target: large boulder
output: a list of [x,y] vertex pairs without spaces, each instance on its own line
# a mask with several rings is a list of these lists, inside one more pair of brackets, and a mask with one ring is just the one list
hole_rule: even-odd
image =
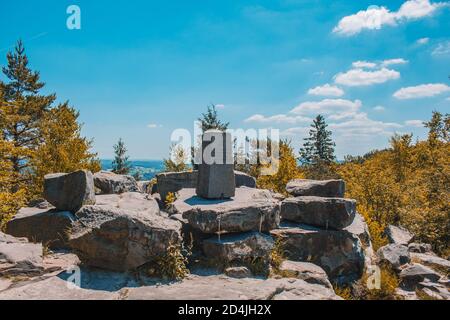
[[389,225],[384,231],[384,232],[388,239],[391,244],[405,245],[406,246],[413,241],[414,235],[404,228],[391,225]]
[[235,171],[235,180],[236,186],[237,188],[243,186],[251,188],[256,188],[256,179],[253,177],[243,172],[237,171]]
[[184,172],[173,172],[161,173],[156,175],[157,183],[157,191],[160,195],[162,200],[164,201],[169,193],[176,193],[182,189],[187,188],[196,188],[197,183],[198,171],[186,171]]
[[92,173],[86,170],[81,170],[69,174],[61,173],[51,174],[44,176],[44,198],[59,210],[64,211],[76,212],[84,205],[91,205],[95,204],[95,191],[93,177]]
[[294,196],[307,196],[330,197],[344,197],[345,191],[345,182],[342,180],[328,180],[322,181],[316,180],[298,179],[294,179],[287,183],[286,187],[286,191],[290,194]]
[[134,177],[127,175],[122,175],[116,174],[112,172],[106,171],[101,171],[94,174],[94,181],[95,187],[101,191],[101,194],[119,194],[129,192],[137,192],[141,191]]
[[395,244],[389,244],[378,249],[377,254],[380,263],[386,263],[395,270],[399,271],[402,266],[410,262],[410,254],[406,246]]
[[282,247],[287,259],[297,261],[311,262],[323,268],[332,282],[345,283],[353,281],[360,278],[364,270],[365,260],[364,251],[361,242],[357,236],[346,230],[326,230],[306,225],[282,223],[280,229],[276,229],[271,231],[272,236],[280,241]]
[[152,262],[165,254],[169,245],[178,245],[181,241],[180,229],[182,224],[160,214],[158,206],[155,200],[139,193],[126,193],[119,196],[106,196],[99,200],[99,204],[94,206],[85,206],[76,213],[78,220],[74,223],[69,242],[71,247],[75,250],[83,263],[90,266],[119,271],[132,270],[147,263]]
[[22,208],[13,219],[8,222],[6,226],[6,233],[16,237],[24,237],[33,242],[40,242],[53,249],[67,248],[68,234],[76,217],[70,211],[59,211],[55,209]]
[[429,268],[417,263],[413,263],[405,268],[400,272],[400,276],[401,286],[404,288],[412,289],[416,288],[419,283],[427,280],[433,282],[437,282],[441,277],[441,275]]
[[42,274],[44,272],[43,261],[43,248],[41,244],[30,243],[23,239],[11,237],[0,232],[0,276],[34,276]]
[[288,198],[283,201],[281,205],[281,218],[285,220],[326,228],[335,229],[342,229],[348,226],[353,222],[356,212],[356,200],[337,198],[327,198],[311,196],[301,196],[303,197]]
[[230,234],[219,237],[215,237],[208,239],[203,242],[203,249],[205,256],[211,259],[216,259],[220,262],[230,263],[242,261],[252,261],[257,258],[260,258],[264,261],[268,261],[274,246],[274,241],[270,236],[256,232],[248,232],[250,233]]
[[178,194],[178,198],[172,205],[171,212],[182,214],[183,218],[187,220],[192,227],[204,233],[228,233],[252,231],[261,231],[265,232],[274,229],[279,225],[280,217],[280,208],[279,201],[273,198],[271,193],[267,190],[263,190],[243,187],[236,189],[236,194],[233,199],[223,200],[214,200],[199,198],[195,193],[195,189],[182,189]]
[[329,288],[332,288],[332,286],[325,271],[320,267],[312,263],[296,261],[284,260],[280,266],[278,272],[284,277],[289,277],[294,278],[301,279],[309,283],[322,285]]

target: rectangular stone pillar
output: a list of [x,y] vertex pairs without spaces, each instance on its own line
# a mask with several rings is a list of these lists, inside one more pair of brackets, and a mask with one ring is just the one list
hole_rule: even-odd
[[198,178],[196,192],[199,197],[210,199],[225,199],[234,197],[235,193],[235,183],[234,162],[232,146],[232,139],[231,134],[218,130],[207,130],[202,136],[201,159],[198,169]]

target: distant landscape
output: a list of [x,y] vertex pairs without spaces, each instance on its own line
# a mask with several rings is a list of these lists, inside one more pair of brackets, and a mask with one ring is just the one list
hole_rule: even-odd
[[[136,175],[137,172],[142,180],[150,180],[154,178],[156,174],[161,173],[164,169],[163,160],[130,160],[131,167],[130,172],[131,175]],[[112,159],[100,159],[102,171],[103,170],[109,171],[112,170]]]

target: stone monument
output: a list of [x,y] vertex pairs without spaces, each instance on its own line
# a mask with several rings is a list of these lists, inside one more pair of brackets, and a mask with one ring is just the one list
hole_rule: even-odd
[[227,199],[235,196],[235,177],[231,134],[218,130],[208,130],[203,133],[202,138],[200,163],[198,169],[198,177],[196,191],[197,196],[208,199]]

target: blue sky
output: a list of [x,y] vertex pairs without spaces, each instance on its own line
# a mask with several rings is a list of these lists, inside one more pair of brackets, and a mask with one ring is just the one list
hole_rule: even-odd
[[[399,1],[304,1],[300,0],[242,1],[184,1],[105,1],[95,0],[83,1],[43,0],[38,1],[3,1],[0,7],[0,64],[5,65],[7,52],[19,37],[23,39],[32,68],[39,70],[47,85],[45,91],[57,93],[59,101],[67,100],[80,111],[84,135],[94,138],[94,148],[102,158],[112,157],[112,144],[121,136],[125,141],[132,159],[155,159],[167,157],[171,132],[177,128],[193,129],[193,122],[210,102],[220,105],[219,114],[235,128],[278,128],[298,149],[312,119],[318,113],[325,114],[337,144],[336,151],[339,158],[346,154],[361,154],[375,148],[385,148],[392,133],[412,133],[421,138],[426,134],[419,122],[430,118],[432,110],[450,113],[450,2],[421,0]],[[73,3],[81,8],[81,30],[68,30],[66,26],[66,8]]]

